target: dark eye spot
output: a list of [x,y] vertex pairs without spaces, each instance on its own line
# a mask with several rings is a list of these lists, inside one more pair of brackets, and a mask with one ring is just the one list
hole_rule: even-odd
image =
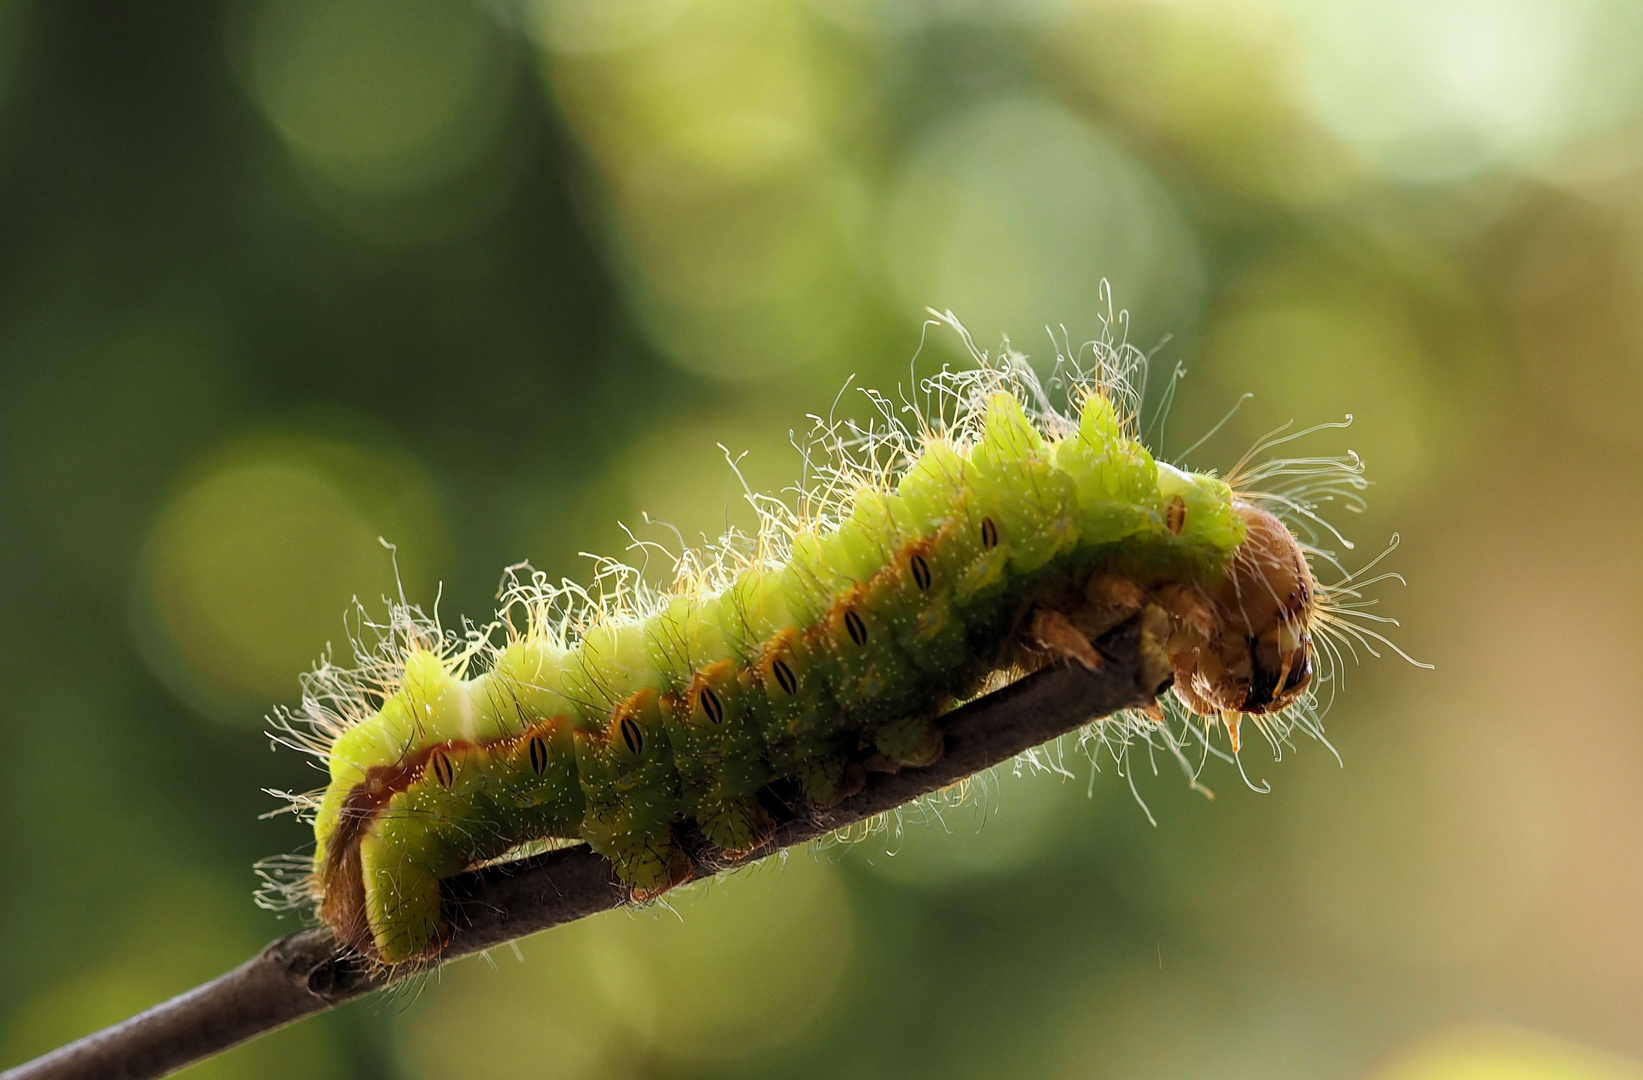
[[544,773],[548,762],[548,752],[545,740],[539,735],[534,735],[529,739],[528,746],[529,760],[532,768],[536,774],[540,775]]
[[428,764],[430,770],[438,782],[448,790],[454,782],[454,767],[448,756],[442,752],[436,750],[430,756]]
[[637,723],[630,717],[623,717],[619,723],[619,729],[623,740],[629,751],[635,755],[639,755],[643,747],[643,734]]
[[723,706],[719,698],[710,686],[701,688],[700,700],[702,709],[712,723],[719,724],[723,721]]
[[910,561],[910,568],[917,587],[922,591],[926,591],[930,588],[932,579],[930,570],[925,559],[920,554],[912,554]]
[[797,688],[796,678],[788,665],[782,659],[777,659],[772,662],[772,673],[779,684],[788,695],[795,695]]
[[1187,515],[1187,507],[1184,498],[1180,495],[1176,495],[1171,500],[1167,508],[1165,517],[1166,527],[1172,535],[1179,535],[1184,531]]
[[864,622],[854,610],[845,612],[844,620],[847,631],[852,640],[859,646],[864,646],[867,640],[867,629]]
[[985,517],[982,522],[981,531],[984,550],[990,551],[998,545],[998,532],[996,524],[990,517]]

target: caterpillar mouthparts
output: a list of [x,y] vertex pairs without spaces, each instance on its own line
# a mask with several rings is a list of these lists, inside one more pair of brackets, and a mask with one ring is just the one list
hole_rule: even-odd
[[1216,640],[1172,658],[1189,707],[1201,715],[1221,711],[1263,714],[1281,711],[1303,696],[1312,679],[1312,627],[1317,589],[1300,543],[1273,514],[1245,503],[1235,501],[1234,508],[1245,523],[1245,538],[1232,555],[1214,596]]
[[[322,758],[330,786],[308,801],[317,838],[313,872],[294,891],[363,956],[388,964],[434,958],[448,940],[438,882],[533,841],[581,839],[606,858],[637,900],[657,896],[693,872],[676,833],[688,821],[706,842],[737,858],[765,847],[774,828],[761,800],[772,783],[786,782],[819,807],[858,791],[866,768],[918,768],[942,754],[941,714],[1003,676],[1064,658],[1097,667],[1096,637],[1137,614],[1159,673],[1173,671],[1178,724],[1225,725],[1236,753],[1243,714],[1278,742],[1296,725],[1318,734],[1313,700],[1320,593],[1304,545],[1261,499],[1217,477],[1158,463],[1134,432],[1136,352],[1102,339],[1094,372],[1057,369],[1073,386],[1071,416],[1052,410],[1038,381],[1017,356],[927,380],[923,389],[942,406],[903,424],[888,400],[873,396],[886,424],[821,431],[829,462],[796,507],[756,495],[762,530],[680,555],[673,583],[657,589],[617,562],[602,563],[595,591],[512,574],[497,623],[459,638],[402,603],[352,669],[323,664],[305,680],[303,706],[277,719],[278,737]],[[1158,708],[1106,721],[1099,738],[1160,740],[1184,762],[1177,735]],[[1326,463],[1329,491],[1361,486],[1356,458]],[[1268,504],[1313,509],[1295,489]]]

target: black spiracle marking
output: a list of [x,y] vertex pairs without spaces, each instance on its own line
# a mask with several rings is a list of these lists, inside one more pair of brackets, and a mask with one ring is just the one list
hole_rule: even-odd
[[789,696],[796,695],[797,687],[796,677],[788,665],[782,659],[776,659],[771,663],[772,673],[781,687]]
[[930,588],[932,581],[931,571],[923,556],[915,553],[910,557],[910,568],[917,587],[922,591],[926,591]]
[[641,753],[643,746],[643,734],[637,723],[630,717],[623,717],[620,721],[618,726],[624,743],[632,754],[637,755]]
[[844,620],[847,631],[852,640],[859,646],[865,646],[867,639],[867,629],[864,622],[856,612],[852,610],[845,613]]
[[428,764],[437,781],[448,790],[454,782],[454,766],[446,754],[436,751],[430,756]]
[[1173,535],[1179,536],[1185,530],[1188,507],[1182,495],[1175,495],[1167,506],[1165,520],[1168,531]]
[[548,750],[545,740],[539,735],[532,735],[528,742],[528,750],[529,760],[532,768],[537,775],[543,775],[548,763]]
[[984,517],[981,526],[981,533],[984,550],[990,551],[998,545],[998,530],[994,521],[989,517]]
[[719,724],[723,722],[724,712],[722,703],[712,688],[704,686],[701,691],[700,699],[702,709],[712,723]]

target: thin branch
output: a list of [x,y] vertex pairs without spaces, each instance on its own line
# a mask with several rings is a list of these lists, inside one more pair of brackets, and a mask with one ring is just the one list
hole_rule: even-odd
[[[149,1080],[172,1072],[262,1034],[427,970],[427,966],[405,965],[386,970],[359,960],[322,928],[302,931],[274,941],[253,959],[222,976],[125,1021],[0,1074],[0,1080]],[[776,838],[759,856],[815,840],[947,786],[1115,711],[1149,704],[1163,687],[1142,672],[1138,623],[1132,619],[1096,643],[1109,662],[1097,673],[1072,664],[1057,664],[943,716],[946,750],[931,767],[870,775],[863,791],[824,812],[795,805],[776,809]],[[579,845],[512,862],[497,864],[450,879],[442,886],[453,937],[440,963],[630,902],[604,859]],[[698,872],[708,875],[738,864],[698,850]]]

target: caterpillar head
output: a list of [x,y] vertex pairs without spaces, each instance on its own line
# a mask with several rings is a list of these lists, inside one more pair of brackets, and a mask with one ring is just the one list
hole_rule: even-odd
[[1244,539],[1235,550],[1220,581],[1209,590],[1214,631],[1207,644],[1177,661],[1177,684],[1187,705],[1202,714],[1273,713],[1287,707],[1304,694],[1312,678],[1313,650],[1311,635],[1317,592],[1303,549],[1283,523],[1272,514],[1240,500],[1233,505],[1247,527]]

